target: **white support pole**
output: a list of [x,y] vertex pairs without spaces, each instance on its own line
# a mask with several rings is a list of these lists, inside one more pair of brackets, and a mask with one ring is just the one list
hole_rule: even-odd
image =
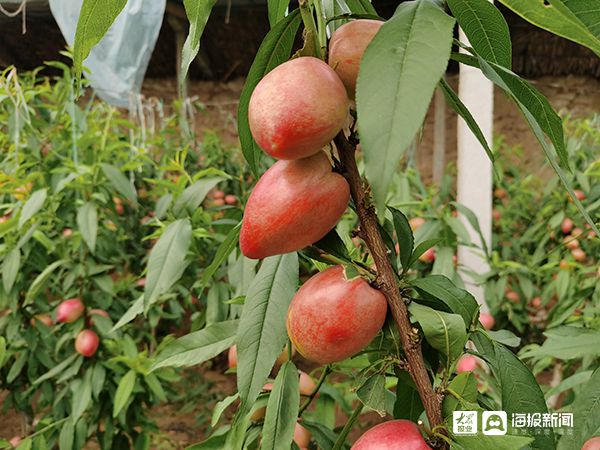
[[[492,165],[482,146],[463,120],[459,116],[457,128],[457,163],[458,169],[457,192],[457,202],[472,210],[476,215],[484,238],[489,247],[491,240],[492,184]],[[470,111],[480,127],[488,143],[492,144],[493,114],[493,84],[477,69],[460,63],[459,90],[459,97]],[[489,267],[481,251],[461,245],[458,250],[458,261],[466,270],[481,274],[488,271]],[[468,289],[482,305],[482,310],[487,310],[484,297],[484,290],[482,286],[476,285],[468,274],[464,274],[463,278]],[[463,222],[469,232],[472,242],[481,246],[480,238],[464,217]],[[461,41],[468,43],[468,39],[460,29],[460,37]]]

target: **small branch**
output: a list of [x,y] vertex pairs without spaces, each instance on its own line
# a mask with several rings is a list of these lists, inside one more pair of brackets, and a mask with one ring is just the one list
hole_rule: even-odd
[[[408,371],[412,378],[422,402],[429,421],[430,428],[436,429],[443,425],[441,410],[442,395],[434,390],[427,371],[421,349],[419,337],[410,322],[408,311],[397,284],[397,275],[394,271],[387,257],[387,250],[378,229],[378,225],[376,213],[367,195],[355,161],[356,142],[352,138],[348,139],[341,131],[334,139],[342,166],[342,174],[349,183],[352,198],[354,202],[364,236],[362,236],[370,251],[376,265],[379,276],[378,284],[387,301],[399,332],[403,349],[408,365]],[[446,447],[444,442],[438,440],[436,449]]]
[[346,423],[340,434],[337,439],[332,449],[333,450],[340,450],[344,448],[344,444],[349,433],[354,425],[354,424],[360,415],[364,406],[362,401],[354,411],[352,415]]
[[315,388],[303,405],[301,407],[297,416],[301,417],[304,412],[309,406],[312,402],[318,393],[321,387],[325,381],[327,377],[332,371],[331,367],[328,364],[324,369],[319,379]]

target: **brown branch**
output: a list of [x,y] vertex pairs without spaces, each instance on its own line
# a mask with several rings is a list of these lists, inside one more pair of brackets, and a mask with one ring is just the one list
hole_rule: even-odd
[[[408,370],[415,384],[429,421],[432,430],[439,431],[442,424],[441,404],[442,396],[435,392],[429,377],[422,354],[418,332],[414,330],[410,322],[407,307],[403,300],[396,281],[396,275],[387,257],[387,250],[378,229],[378,225],[376,213],[367,195],[357,167],[355,157],[356,143],[349,141],[341,131],[335,138],[335,142],[342,167],[342,174],[349,183],[352,198],[354,202],[359,219],[363,238],[368,246],[377,268],[379,289],[384,293],[397,326],[405,355],[408,362]],[[444,442],[440,441],[433,444],[441,448],[445,446]]]

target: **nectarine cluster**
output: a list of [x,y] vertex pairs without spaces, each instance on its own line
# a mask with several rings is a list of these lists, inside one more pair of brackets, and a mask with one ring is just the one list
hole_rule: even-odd
[[257,259],[298,250],[319,240],[336,225],[346,208],[349,197],[349,186],[340,174],[333,172],[328,157],[321,151],[345,126],[348,118],[349,98],[353,98],[360,60],[368,44],[383,22],[368,20],[356,20],[339,28],[331,39],[329,65],[317,58],[306,56],[295,58],[276,67],[259,82],[252,93],[248,107],[249,128],[255,141],[266,153],[279,160],[261,178],[249,198],[242,223],[240,242],[242,253],[249,258]]

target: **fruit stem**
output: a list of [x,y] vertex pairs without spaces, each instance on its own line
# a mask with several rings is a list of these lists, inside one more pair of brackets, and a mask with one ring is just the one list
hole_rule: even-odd
[[[334,141],[336,145],[342,167],[342,174],[348,182],[365,241],[371,253],[379,275],[379,288],[385,296],[398,329],[402,345],[408,364],[408,371],[415,384],[429,421],[430,428],[440,428],[443,424],[441,409],[441,404],[443,396],[436,393],[429,377],[421,350],[420,339],[415,333],[409,319],[408,310],[400,292],[397,282],[396,275],[386,255],[387,251],[378,229],[378,224],[376,212],[369,199],[358,169],[355,157],[357,143],[353,139],[349,140],[341,131],[336,137]],[[437,441],[438,448],[446,448],[446,444],[442,441]]]
[[308,407],[314,399],[318,393],[321,387],[325,381],[327,377],[332,371],[331,367],[328,364],[324,369],[319,379],[315,388],[303,405],[300,408],[298,415],[298,417],[301,417],[303,413]]
[[319,37],[317,28],[315,22],[313,13],[310,5],[309,0],[299,0],[299,7],[304,26],[307,34],[307,38],[313,40],[315,56],[323,61],[324,56],[321,45],[319,41]]
[[358,406],[354,411],[352,415],[349,419],[344,426],[333,447],[332,446],[332,450],[341,450],[343,447],[347,437],[363,409],[364,405],[361,401]]

